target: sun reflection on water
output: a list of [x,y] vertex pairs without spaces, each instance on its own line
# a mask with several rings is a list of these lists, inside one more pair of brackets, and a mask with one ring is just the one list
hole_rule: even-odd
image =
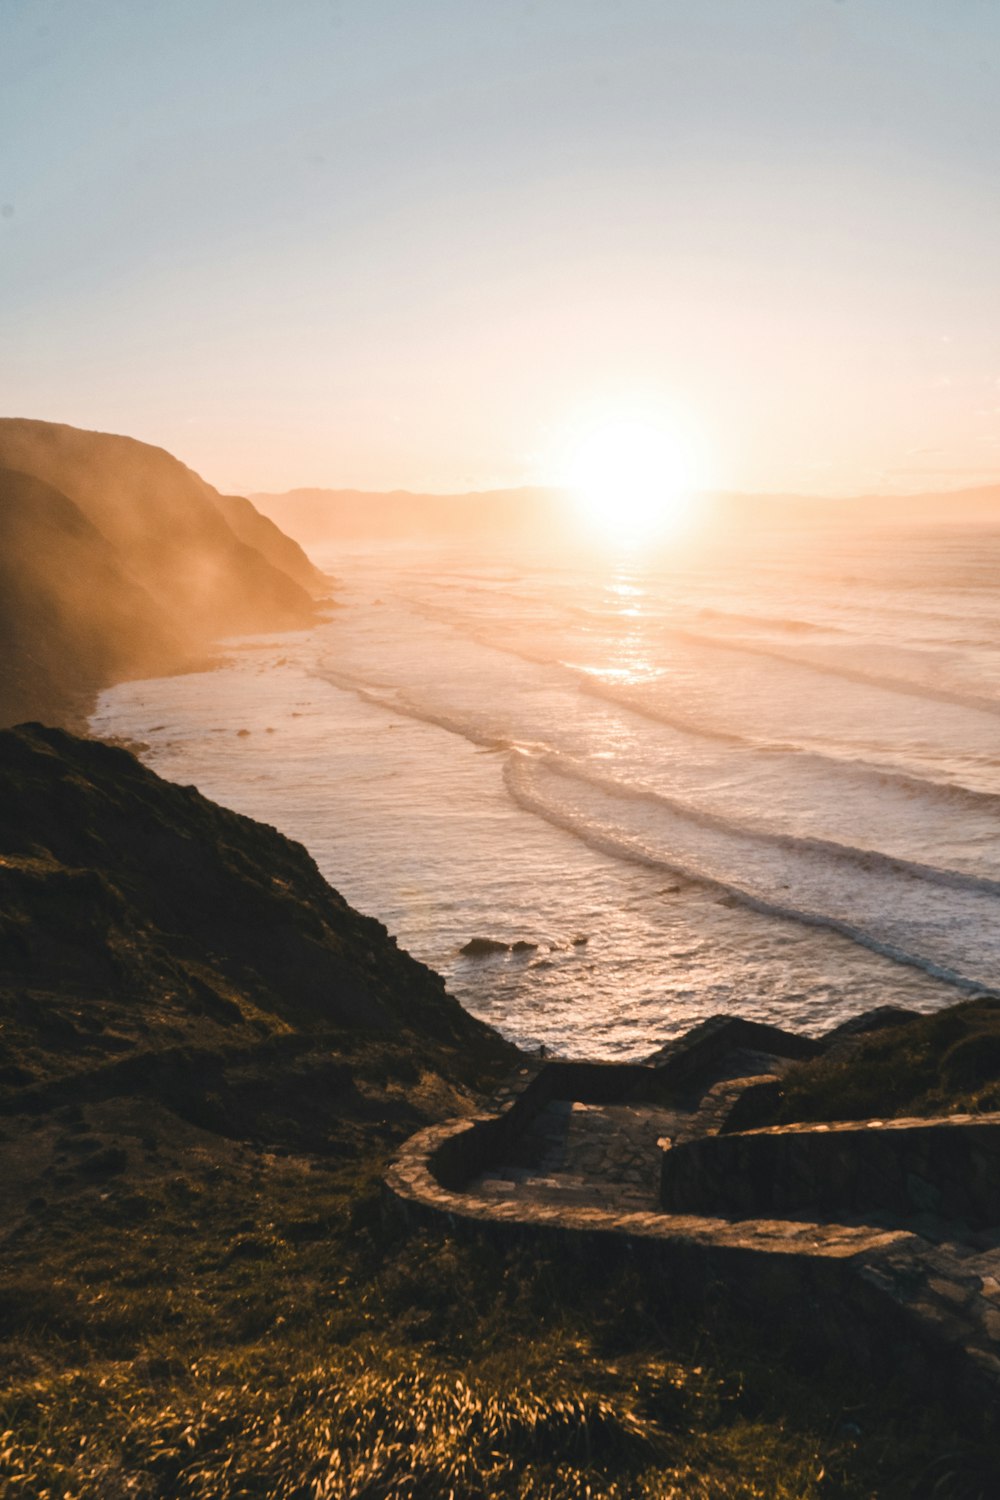
[[651,650],[650,633],[654,627],[654,619],[649,615],[649,584],[637,575],[634,568],[620,568],[603,586],[607,604],[602,611],[601,648],[602,658],[599,664],[573,663],[576,669],[597,680],[611,685],[626,686],[649,682],[663,676],[663,669],[655,662],[655,653]]

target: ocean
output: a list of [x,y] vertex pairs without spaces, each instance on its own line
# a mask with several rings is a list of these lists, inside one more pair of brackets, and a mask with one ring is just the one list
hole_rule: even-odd
[[[311,631],[227,641],[217,669],[115,686],[99,698],[92,732],[142,742],[147,765],[301,841],[351,904],[380,918],[406,949],[442,973],[460,1002],[520,1044],[570,1056],[638,1058],[711,1013],[736,1013],[815,1033],[882,1003],[932,1010],[978,990],[1000,991],[1000,530],[942,526],[862,535],[832,528],[662,549],[531,556],[497,550],[350,544],[316,560],[335,574],[337,606]],[[510,946],[482,955],[461,951],[474,938]]]

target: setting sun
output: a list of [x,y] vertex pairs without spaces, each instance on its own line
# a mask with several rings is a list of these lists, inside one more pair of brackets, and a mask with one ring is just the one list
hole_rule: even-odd
[[601,421],[580,434],[569,446],[565,468],[566,481],[585,519],[606,535],[628,543],[676,530],[690,511],[698,476],[691,445],[665,424],[644,416],[625,416]]

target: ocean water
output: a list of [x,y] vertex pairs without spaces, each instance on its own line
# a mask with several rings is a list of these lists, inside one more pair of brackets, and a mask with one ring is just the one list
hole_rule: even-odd
[[[904,536],[826,532],[677,547],[654,556],[622,552],[541,557],[357,545],[317,559],[335,574],[338,606],[315,630],[228,642],[217,670],[119,685],[101,695],[92,730],[143,742],[143,759],[160,773],[298,838],[349,902],[381,918],[407,949],[443,973],[461,1003],[520,1043],[574,1056],[639,1057],[711,1013],[735,1012],[815,1032],[884,1002],[931,1010],[972,991],[1000,989],[1000,530],[939,527]],[[475,937],[523,946],[484,958],[460,951]]]

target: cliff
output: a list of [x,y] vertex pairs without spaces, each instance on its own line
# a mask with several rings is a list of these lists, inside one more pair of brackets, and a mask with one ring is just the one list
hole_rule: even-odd
[[22,1101],[44,1102],[94,1088],[144,1089],[159,1074],[152,1063],[182,1049],[209,1052],[215,1072],[255,1051],[272,1059],[343,1031],[407,1040],[409,1046],[449,1056],[462,1049],[456,1073],[510,1050],[447,995],[440,978],[398,949],[381,924],[354,911],[324,880],[306,851],[270,828],[214,805],[194,790],[163,781],[122,750],[33,724],[0,734],[0,1082]]
[[0,725],[36,716],[65,722],[93,689],[121,676],[178,670],[222,635],[304,627],[315,617],[315,600],[328,585],[298,546],[242,497],[223,496],[165,451],[128,438],[26,419],[0,419],[0,598]]
[[14,722],[32,715],[59,720],[103,683],[132,674],[139,675],[182,657],[185,648],[166,611],[128,573],[120,554],[65,495],[32,476],[0,468],[0,722]]
[[329,585],[327,577],[311,563],[299,544],[283,532],[275,522],[257,510],[250,500],[242,496],[222,494],[213,491],[211,498],[234,534],[238,539],[254,549],[311,595],[318,596],[325,593]]

